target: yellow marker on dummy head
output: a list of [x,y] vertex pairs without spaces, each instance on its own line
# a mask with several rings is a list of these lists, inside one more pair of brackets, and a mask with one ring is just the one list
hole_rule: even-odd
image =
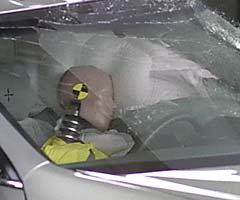
[[81,82],[78,83],[73,86],[73,93],[75,96],[77,100],[81,101],[87,98],[89,93],[88,92],[88,87],[86,86],[87,85]]

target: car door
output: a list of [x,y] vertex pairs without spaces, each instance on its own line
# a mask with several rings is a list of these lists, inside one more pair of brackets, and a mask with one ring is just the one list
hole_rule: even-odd
[[16,171],[10,162],[6,155],[2,150],[0,147],[0,199],[9,200],[24,200],[25,198],[24,190],[23,189],[23,185],[21,181],[18,176]]

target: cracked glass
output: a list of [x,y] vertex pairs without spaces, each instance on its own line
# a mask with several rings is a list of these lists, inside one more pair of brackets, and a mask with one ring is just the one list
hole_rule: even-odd
[[57,99],[58,83],[64,73],[74,66],[93,66],[103,71],[111,76],[113,87],[113,101],[112,128],[131,136],[135,145],[128,143],[128,150],[124,154],[125,158],[138,162],[154,158],[160,161],[207,156],[227,155],[239,151],[240,134],[239,129],[240,116],[239,93],[240,71],[239,67],[240,31],[220,15],[210,9],[200,1],[188,0],[108,0],[89,3],[78,3],[52,8],[44,9],[37,15],[37,23],[34,27],[20,26],[11,31],[4,25],[4,31],[1,35],[0,58],[0,82],[1,102],[40,147],[48,138],[54,134],[54,128],[64,112]]

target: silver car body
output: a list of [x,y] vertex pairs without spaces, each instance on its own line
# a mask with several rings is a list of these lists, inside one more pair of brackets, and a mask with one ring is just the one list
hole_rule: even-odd
[[28,0],[8,0],[10,1],[5,0],[0,2],[0,14],[9,14],[19,12],[29,11],[33,10],[58,6],[75,3],[81,3],[90,2],[87,0],[82,0],[78,1],[70,0],[40,0],[36,1]]

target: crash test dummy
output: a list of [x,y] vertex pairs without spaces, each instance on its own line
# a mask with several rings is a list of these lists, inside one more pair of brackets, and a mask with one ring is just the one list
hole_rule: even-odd
[[42,147],[43,152],[49,157],[49,159],[58,164],[66,164],[70,163],[83,162],[91,159],[95,160],[108,158],[108,155],[104,152],[95,147],[95,143],[84,140],[86,133],[96,130],[103,132],[108,129],[112,119],[113,109],[113,86],[111,78],[108,74],[92,66],[82,66],[80,67],[72,67],[64,73],[59,82],[57,92],[58,101],[64,113],[55,129],[55,135],[47,140]]

